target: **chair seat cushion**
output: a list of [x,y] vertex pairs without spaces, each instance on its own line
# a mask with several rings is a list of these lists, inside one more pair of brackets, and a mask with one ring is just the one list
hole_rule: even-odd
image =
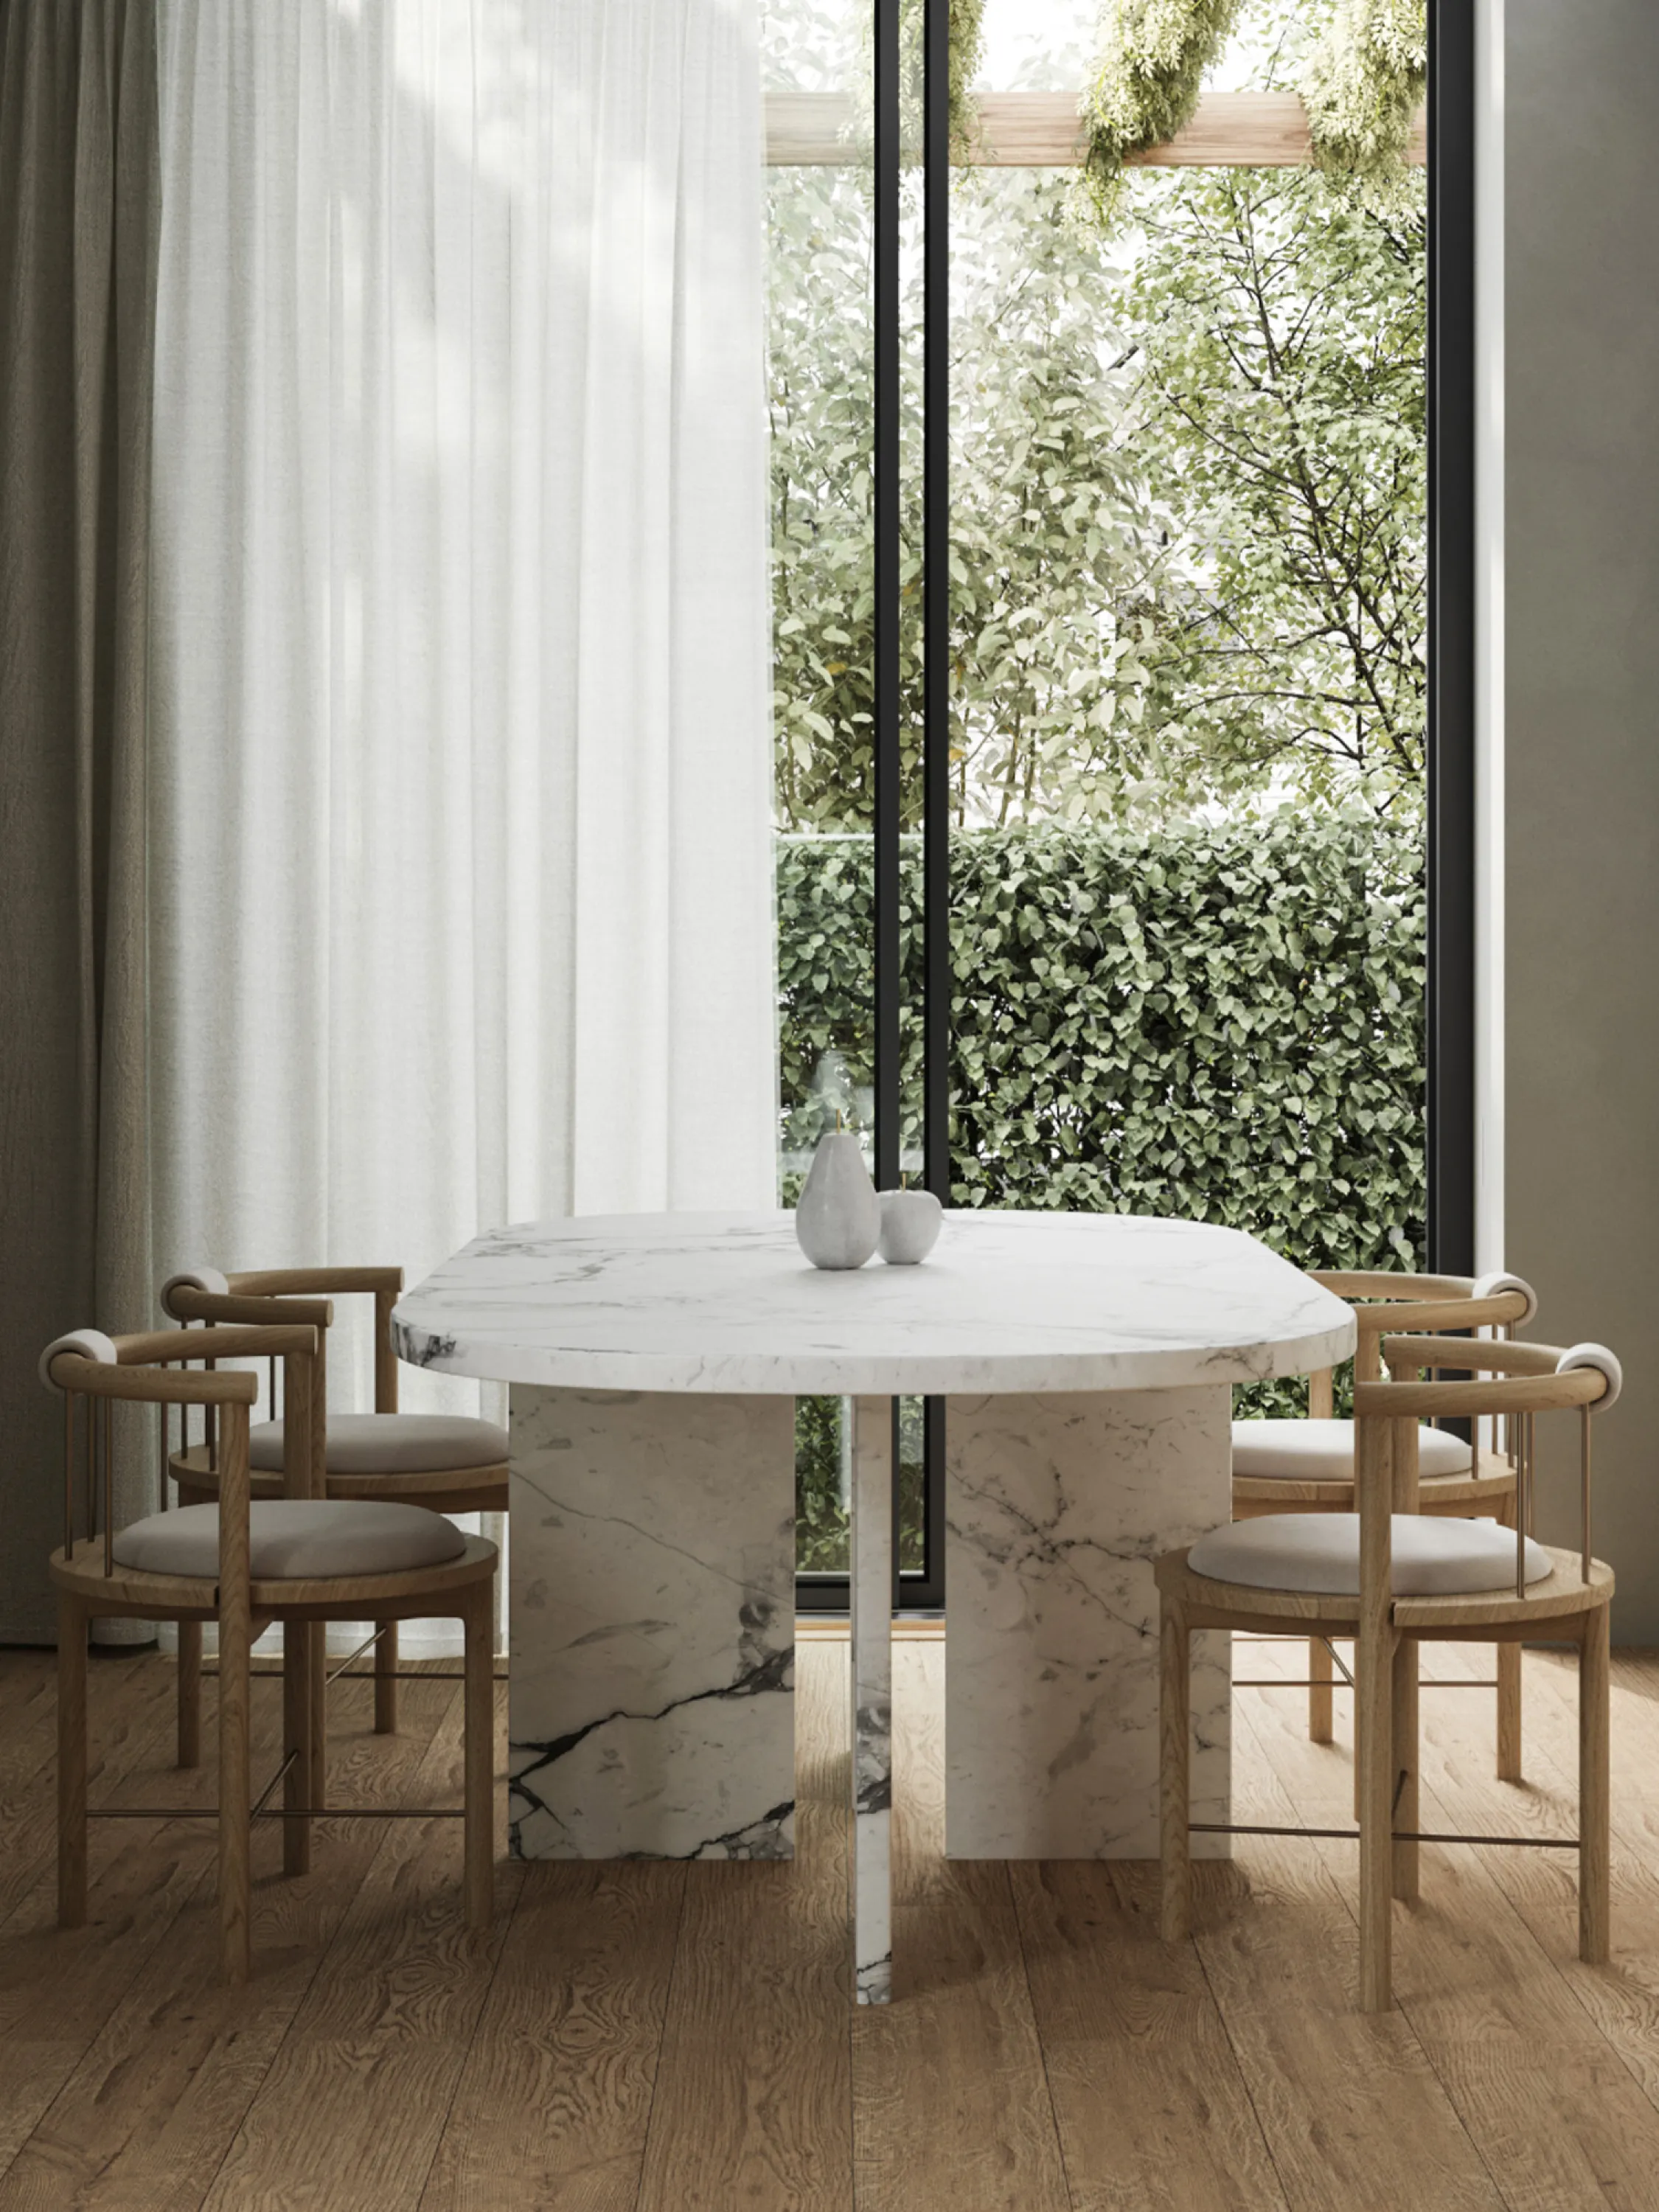
[[[1262,1589],[1334,1595],[1355,1595],[1359,1590],[1359,1516],[1355,1513],[1295,1512],[1254,1517],[1212,1531],[1191,1547],[1187,1562],[1192,1573],[1218,1581]],[[1438,1516],[1392,1516],[1392,1592],[1400,1596],[1446,1595],[1514,1588],[1516,1533],[1491,1522]],[[1526,1580],[1534,1583],[1550,1575],[1553,1563],[1541,1546],[1526,1540]]]
[[[254,1500],[250,1508],[252,1575],[255,1580],[323,1578],[398,1572],[441,1564],[462,1554],[467,1540],[452,1522],[420,1506],[381,1501]],[[120,1531],[113,1539],[113,1557],[120,1565],[149,1572],[216,1580],[219,1572],[218,1506],[198,1504],[150,1515]]]
[[[1236,1476],[1346,1482],[1353,1480],[1353,1424],[1346,1419],[1267,1419],[1232,1423],[1232,1472]],[[1471,1444],[1450,1432],[1422,1425],[1419,1431],[1419,1473],[1425,1479],[1467,1474],[1474,1467]]]
[[[458,1416],[385,1413],[331,1416],[326,1426],[325,1468],[329,1474],[352,1475],[432,1472],[493,1465],[507,1462],[510,1444],[505,1430],[479,1419]],[[255,1470],[280,1470],[283,1466],[284,1424],[278,1420],[254,1425],[250,1433],[250,1463]]]

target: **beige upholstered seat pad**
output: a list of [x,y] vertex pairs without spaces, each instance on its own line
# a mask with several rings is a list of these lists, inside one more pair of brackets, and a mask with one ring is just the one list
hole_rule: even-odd
[[[334,1577],[398,1572],[441,1564],[462,1555],[467,1540],[450,1520],[418,1506],[380,1501],[255,1500],[250,1507],[252,1575],[255,1580]],[[120,1531],[113,1540],[113,1558],[121,1565],[147,1572],[216,1579],[219,1571],[218,1506],[198,1504],[149,1516]]]
[[[457,1416],[390,1413],[331,1415],[327,1422],[325,1465],[329,1474],[362,1475],[462,1469],[504,1463],[510,1444],[505,1430],[479,1419]],[[280,1470],[283,1466],[284,1425],[279,1420],[254,1425],[250,1435],[250,1465],[259,1470]]]
[[[1356,1595],[1359,1589],[1359,1516],[1355,1513],[1296,1512],[1261,1516],[1212,1531],[1191,1547],[1187,1562],[1192,1573],[1218,1581],[1261,1589],[1334,1595]],[[1492,1522],[1438,1516],[1392,1516],[1392,1592],[1400,1596],[1453,1595],[1515,1586],[1516,1534]],[[1550,1575],[1553,1563],[1541,1546],[1526,1540],[1527,1581],[1534,1582]]]
[[[1353,1479],[1353,1423],[1345,1419],[1273,1419],[1232,1423],[1232,1473],[1244,1477],[1350,1481]],[[1420,1477],[1435,1478],[1469,1474],[1474,1464],[1470,1443],[1453,1434],[1424,1425],[1419,1430],[1419,1470]]]

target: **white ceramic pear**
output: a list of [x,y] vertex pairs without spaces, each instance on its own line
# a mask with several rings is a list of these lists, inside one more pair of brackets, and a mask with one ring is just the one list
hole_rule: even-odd
[[836,1130],[821,1136],[794,1213],[797,1240],[811,1265],[822,1269],[845,1270],[860,1268],[875,1251],[881,1224],[880,1207],[855,1134]]

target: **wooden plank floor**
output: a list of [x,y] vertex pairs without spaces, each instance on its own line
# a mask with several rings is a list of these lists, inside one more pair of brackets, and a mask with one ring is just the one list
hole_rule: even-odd
[[[327,1824],[310,1877],[282,1879],[275,1824],[258,1837],[258,1978],[234,1996],[215,1984],[211,1826],[198,1820],[96,1824],[91,1924],[67,1936],[52,1927],[52,1669],[48,1654],[0,1651],[0,2209],[106,2206],[128,2212],[331,2208],[349,2212],[1659,2212],[1659,1655],[1620,1655],[1613,1678],[1615,1962],[1601,1970],[1577,1962],[1569,1856],[1425,1846],[1423,1905],[1396,1915],[1398,2010],[1381,2021],[1358,2014],[1352,1845],[1258,1838],[1201,1875],[1197,1936],[1173,1949],[1156,1941],[1152,1869],[1134,1864],[949,1864],[942,1859],[941,1642],[897,1644],[896,2004],[854,2015],[846,2006],[846,1648],[820,1633],[801,1644],[800,1858],[781,1865],[499,1863],[495,1925],[485,1939],[459,1928],[456,1823]],[[1576,1687],[1566,1661],[1527,1655],[1527,1784],[1492,1782],[1492,1692],[1470,1686],[1425,1691],[1425,1826],[1550,1834],[1571,1828]],[[459,1692],[437,1681],[406,1686],[403,1735],[375,1739],[366,1685],[334,1692],[335,1801],[435,1803],[459,1790]],[[1236,1698],[1239,1817],[1346,1823],[1352,1799],[1346,1712],[1334,1747],[1308,1744],[1299,1689],[1245,1688]],[[212,1779],[171,1770],[171,1664],[151,1655],[94,1659],[95,1801],[208,1804]],[[1297,1646],[1253,1645],[1242,1674],[1302,1673]],[[1425,1672],[1490,1675],[1486,1651],[1431,1653]],[[266,1765],[279,1698],[258,1692]]]

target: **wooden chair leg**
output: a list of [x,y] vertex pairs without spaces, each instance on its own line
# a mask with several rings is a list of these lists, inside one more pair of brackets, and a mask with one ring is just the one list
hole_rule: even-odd
[[1160,1716],[1161,1932],[1164,1942],[1182,1941],[1189,1932],[1191,1893],[1189,1817],[1190,1714],[1190,1639],[1182,1607],[1164,1599],[1160,1607]]
[[1360,1840],[1360,1975],[1362,2010],[1371,2013],[1391,2009],[1391,1929],[1393,1872],[1392,1812],[1394,1741],[1391,1711],[1395,1640],[1391,1631],[1359,1636],[1355,1644],[1355,1662]]
[[1311,1638],[1308,1644],[1310,1686],[1309,1698],[1309,1735],[1312,1742],[1328,1744],[1334,1741],[1334,1660],[1328,1640],[1322,1638]]
[[[1417,1831],[1420,1826],[1419,1752],[1419,1654],[1416,1638],[1401,1636],[1394,1654],[1392,1690],[1393,1753],[1390,1784],[1391,1827]],[[1393,1846],[1393,1897],[1408,1904],[1417,1903],[1420,1893],[1419,1870],[1420,1846],[1415,1842],[1395,1842]]]
[[493,1917],[494,1788],[495,1753],[493,1587],[488,1584],[471,1594],[465,1617],[464,1876],[466,1924],[474,1930],[487,1930]]
[[241,1984],[248,1980],[251,1965],[250,1679],[251,1624],[231,1618],[228,1607],[221,1612],[218,1668],[218,1877],[222,1975],[227,1983]]
[[320,1808],[327,1804],[327,1713],[326,1704],[327,1671],[326,1624],[314,1621],[305,1628],[309,1647],[307,1662],[310,1683],[311,1714],[307,1803]]
[[1609,1609],[1601,1605],[1586,1618],[1582,1631],[1579,1695],[1579,1931],[1581,1960],[1592,1964],[1606,1964],[1610,1950],[1610,1790],[1609,1756],[1610,1692]]
[[87,1773],[88,1759],[87,1665],[88,1617],[72,1598],[60,1592],[58,1608],[58,1924],[65,1929],[84,1926],[87,1912],[88,1859]]
[[396,1620],[376,1624],[380,1635],[374,1649],[374,1728],[377,1734],[396,1734],[398,1727],[398,1624]]
[[203,1637],[203,1624],[198,1620],[179,1622],[177,1698],[177,1765],[182,1770],[199,1767]]
[[1519,1784],[1523,1778],[1522,1742],[1522,1647],[1518,1642],[1506,1640],[1497,1644],[1497,1776],[1500,1780]]
[[284,1757],[294,1759],[284,1779],[284,1808],[290,1816],[283,1820],[283,1873],[295,1876],[310,1872],[313,1825],[309,1817],[292,1817],[300,1808],[313,1802],[308,1795],[312,1779],[311,1734],[313,1711],[311,1682],[312,1639],[309,1623],[290,1619],[283,1623]]
[[[1498,1780],[1519,1784],[1523,1779],[1522,1736],[1522,1647],[1517,1641],[1502,1641],[1496,1645],[1497,1714],[1496,1771]],[[1498,1517],[1500,1524],[1513,1530],[1517,1507],[1513,1495],[1504,1500]]]

